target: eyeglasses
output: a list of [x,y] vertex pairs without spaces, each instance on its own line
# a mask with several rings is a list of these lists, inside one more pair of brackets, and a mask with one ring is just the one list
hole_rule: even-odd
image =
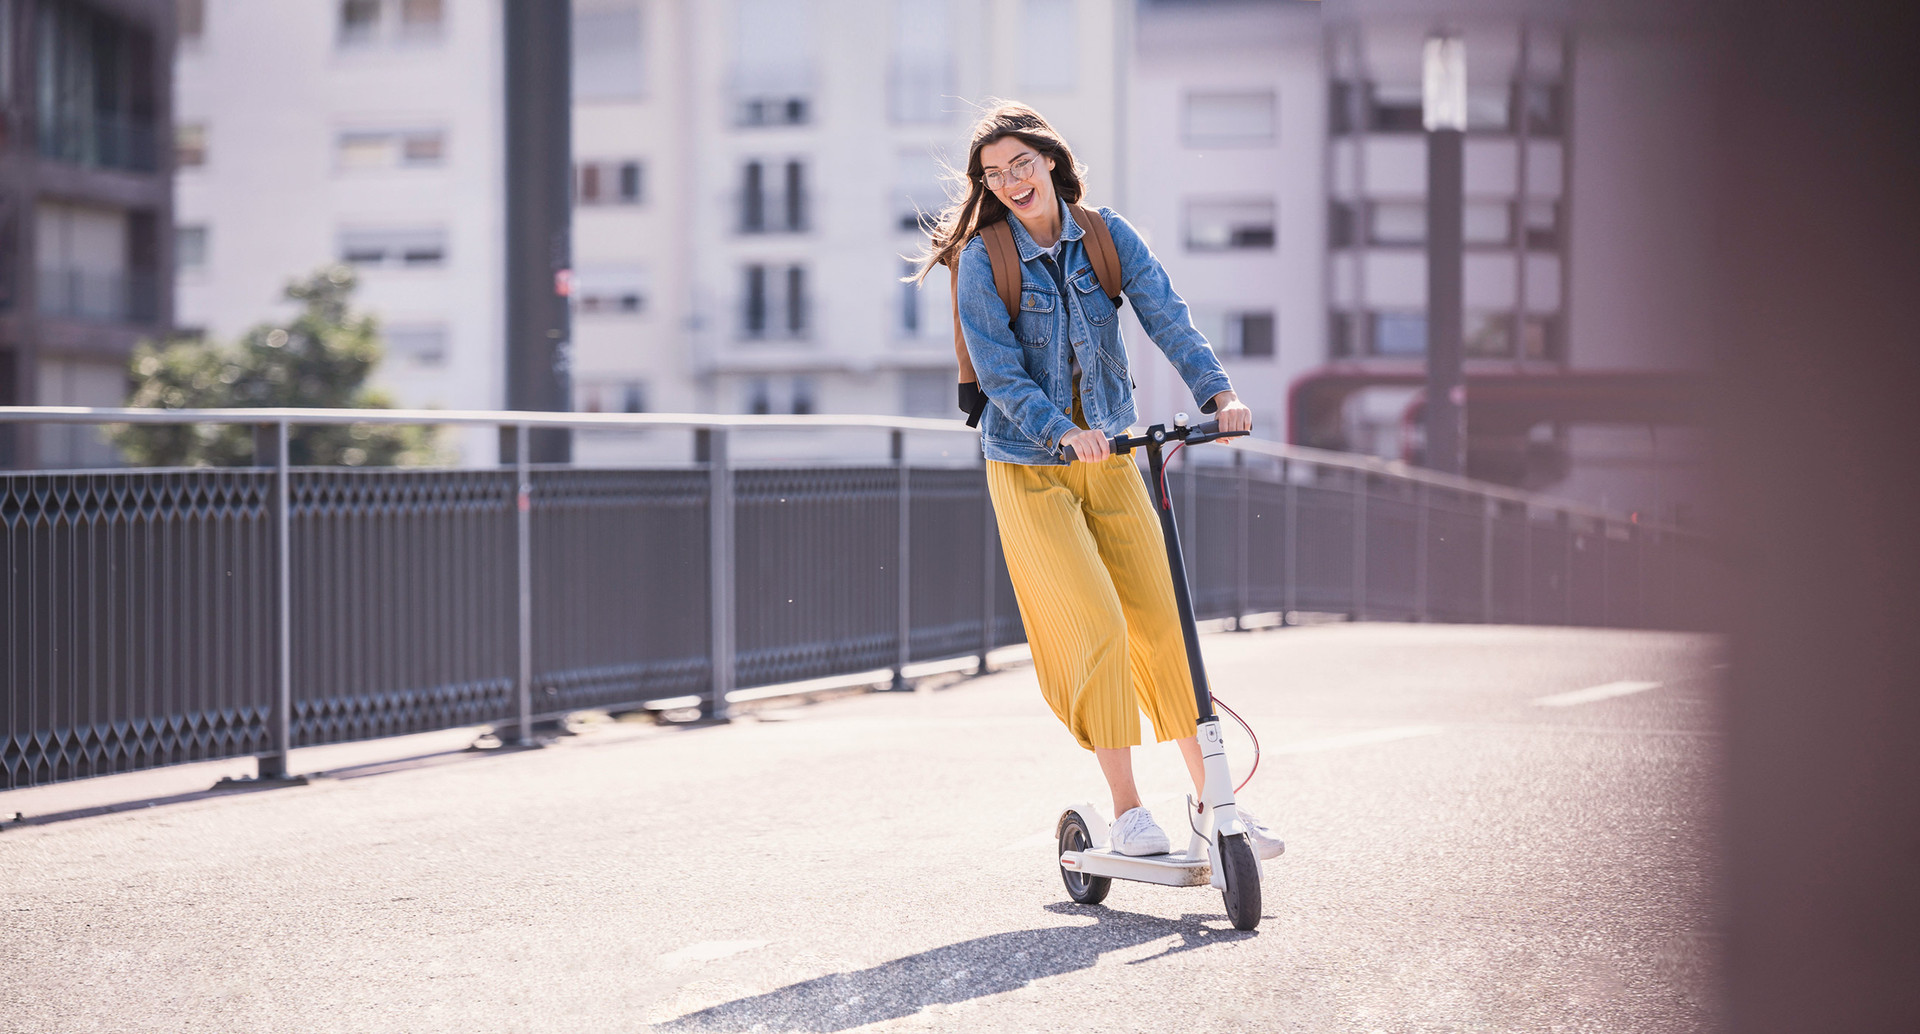
[[982,181],[989,190],[998,190],[1008,183],[1030,179],[1035,173],[1040,157],[1032,153],[1028,153],[1012,161],[1004,173],[998,170],[987,171],[982,177]]

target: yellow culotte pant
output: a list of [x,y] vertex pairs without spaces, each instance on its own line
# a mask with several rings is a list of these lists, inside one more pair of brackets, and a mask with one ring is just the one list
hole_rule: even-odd
[[1003,547],[1043,696],[1084,748],[1127,748],[1140,743],[1139,710],[1146,710],[1160,742],[1195,735],[1197,711],[1164,543],[1143,479],[1131,457],[1115,456],[1102,463],[1037,466],[988,461],[987,476]]

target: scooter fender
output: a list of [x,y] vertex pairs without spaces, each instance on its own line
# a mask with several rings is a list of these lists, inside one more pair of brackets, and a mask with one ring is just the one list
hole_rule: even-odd
[[1096,805],[1089,802],[1083,802],[1070,805],[1063,811],[1062,822],[1056,824],[1056,839],[1058,836],[1060,827],[1067,815],[1078,814],[1087,829],[1090,841],[1090,849],[1103,849],[1109,846],[1108,833],[1108,821]]

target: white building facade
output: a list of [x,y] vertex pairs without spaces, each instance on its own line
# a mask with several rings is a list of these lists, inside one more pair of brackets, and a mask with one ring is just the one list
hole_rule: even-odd
[[[388,351],[377,380],[404,407],[497,408],[504,403],[502,10],[497,0],[201,0],[198,34],[181,40],[176,59],[175,92],[180,163],[176,180],[176,322],[224,340],[289,311],[280,298],[284,284],[330,263],[347,262],[360,272],[356,306],[379,316]],[[494,445],[477,433],[456,443],[469,462],[492,462]]]
[[575,148],[577,157],[575,387],[578,408],[784,413],[873,412],[945,417],[955,413],[950,303],[944,274],[919,287],[900,283],[924,242],[918,219],[946,203],[942,162],[961,162],[975,105],[996,95],[1024,99],[1054,119],[1091,170],[1090,200],[1123,206],[1123,104],[1130,5],[1084,0],[575,0]]

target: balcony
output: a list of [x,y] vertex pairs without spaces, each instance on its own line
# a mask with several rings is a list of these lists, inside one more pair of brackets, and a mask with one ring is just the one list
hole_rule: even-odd
[[40,270],[38,281],[38,311],[40,315],[103,322],[130,323],[151,323],[158,317],[159,283],[153,272],[110,272],[70,269]]

